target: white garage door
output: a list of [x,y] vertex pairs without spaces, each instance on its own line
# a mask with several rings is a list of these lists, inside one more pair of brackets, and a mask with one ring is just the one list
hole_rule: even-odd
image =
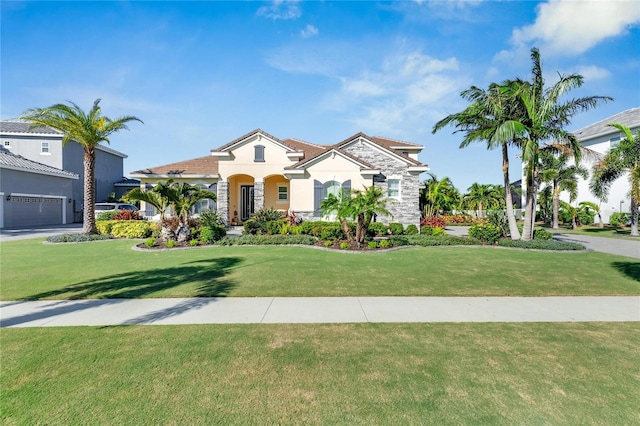
[[63,224],[63,216],[62,199],[58,198],[31,197],[25,196],[11,196],[7,206],[11,211],[11,224],[5,222],[4,226],[9,227],[48,225]]

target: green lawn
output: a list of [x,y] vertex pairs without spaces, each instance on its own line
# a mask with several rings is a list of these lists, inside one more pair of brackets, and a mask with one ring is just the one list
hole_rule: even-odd
[[389,324],[156,326],[1,329],[2,367],[0,378],[0,418],[3,425],[24,424],[72,425],[77,424],[248,424],[399,424],[640,424],[640,403],[640,328],[637,323],[537,323],[531,324]]
[[630,228],[623,228],[611,226],[605,226],[603,229],[593,225],[581,226],[574,230],[570,226],[564,225],[560,225],[560,229],[554,230],[547,228],[550,232],[558,233],[575,234],[580,235],[613,238],[620,238],[638,240],[636,237],[630,237]]
[[592,252],[546,252],[473,247],[449,247],[413,248],[383,253],[352,254],[341,252],[331,252],[299,247],[224,247],[158,252],[143,252],[131,250],[133,242],[124,240],[74,244],[42,244],[42,240],[25,240],[0,244],[1,300],[28,299],[54,299],[216,296],[339,296],[368,295],[469,296],[616,295],[640,294],[640,263],[629,258]]

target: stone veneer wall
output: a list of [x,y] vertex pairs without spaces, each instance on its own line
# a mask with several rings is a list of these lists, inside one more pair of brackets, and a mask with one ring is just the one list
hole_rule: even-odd
[[228,182],[219,182],[217,186],[217,212],[225,219],[225,223],[229,224],[229,186]]
[[254,211],[256,212],[263,208],[264,206],[264,182],[254,182]]
[[385,178],[383,179],[374,179],[374,186],[381,188],[386,195],[388,192],[388,183],[387,178],[390,176],[399,176],[401,180],[401,200],[391,201],[387,204],[387,209],[392,214],[392,218],[381,215],[377,217],[377,221],[385,223],[397,222],[402,223],[405,227],[411,223],[419,227],[420,223],[419,196],[419,191],[420,185],[419,178],[419,174],[412,174],[407,171],[407,165],[373,149],[366,143],[357,142],[342,149],[345,151],[364,160],[370,164],[380,169]]

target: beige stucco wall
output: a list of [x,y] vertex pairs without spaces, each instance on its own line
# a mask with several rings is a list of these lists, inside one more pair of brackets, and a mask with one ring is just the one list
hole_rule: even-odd
[[[249,175],[257,179],[263,179],[272,175],[280,175],[283,169],[297,162],[288,158],[285,149],[275,144],[265,137],[260,138],[256,135],[243,144],[233,149],[231,158],[220,157],[219,162],[219,174],[223,180],[233,175],[240,174]],[[254,162],[255,145],[261,145],[265,147],[264,152],[264,162]]]
[[[289,181],[285,177],[281,175],[272,176],[264,180],[265,185],[264,194],[265,199],[264,204],[266,208],[272,207],[278,210],[282,210],[287,211],[290,205],[289,200],[286,201],[282,201],[278,199],[278,190],[279,186],[285,186],[288,188],[290,188]],[[290,200],[290,189],[288,191],[289,198]]]

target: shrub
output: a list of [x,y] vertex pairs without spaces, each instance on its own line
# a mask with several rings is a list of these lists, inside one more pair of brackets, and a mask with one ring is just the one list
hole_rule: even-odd
[[389,238],[390,245],[395,246],[400,246],[409,245],[408,237],[399,235],[394,235]]
[[128,210],[118,210],[114,216],[114,220],[140,220],[139,214],[138,211]]
[[610,217],[609,224],[613,226],[625,226],[630,220],[630,214],[628,213],[614,212]]
[[200,240],[205,244],[212,244],[217,241],[225,237],[226,235],[226,227],[219,225],[214,225],[212,226],[203,226],[200,231]]
[[568,242],[553,240],[534,240],[526,241],[518,240],[514,241],[509,239],[501,239],[497,241],[499,246],[508,247],[528,249],[555,250],[586,250],[585,246],[577,243]]
[[400,223],[390,223],[389,226],[389,230],[392,235],[402,235],[404,232],[404,226]]
[[389,231],[389,227],[383,223],[379,222],[372,222],[369,226],[367,233],[368,236],[370,237],[387,235],[388,231]]
[[442,228],[438,227],[425,226],[421,228],[421,235],[432,236],[437,236],[446,235],[446,231]]
[[421,227],[428,226],[434,227],[438,227],[443,229],[446,227],[446,223],[444,219],[442,217],[438,216],[431,216],[429,217],[423,218],[420,223]]
[[168,248],[172,248],[176,246],[176,241],[174,240],[168,240],[167,242],[166,240],[166,245]]
[[272,235],[281,234],[284,227],[286,225],[288,226],[286,219],[280,219],[278,220],[274,220],[266,222],[265,226],[266,232],[268,235]]
[[375,241],[369,241],[367,244],[369,249],[376,249],[378,247],[378,243]]
[[489,223],[485,223],[483,224],[476,224],[472,225],[469,229],[469,236],[476,239],[481,241],[487,244],[495,244],[502,235],[501,229],[494,225]]
[[340,248],[345,250],[349,248],[349,244],[345,242],[343,242],[340,244]]
[[160,238],[162,229],[161,224],[157,222],[152,222],[151,225],[152,232],[151,236],[155,238]]
[[324,242],[324,246],[326,247],[330,247],[332,245],[332,241],[327,240],[327,241]]
[[283,218],[283,213],[277,210],[272,207],[268,208],[263,208],[257,211],[251,218],[252,219],[262,223],[266,223],[271,221],[278,220]]
[[115,221],[110,232],[115,238],[146,238],[150,236],[152,232],[152,228],[150,223],[146,221],[137,221],[127,220],[125,221]]
[[505,236],[509,235],[509,228],[507,216],[504,210],[488,210],[486,213],[487,222],[495,226],[499,229],[501,233],[501,237],[505,237]]
[[266,233],[266,229],[264,228],[262,223],[254,219],[249,219],[243,222],[243,234],[248,235],[256,235]]
[[116,223],[114,220],[104,220],[102,221],[97,221],[96,223],[96,227],[99,234],[104,235],[110,235],[111,233],[112,226]]
[[197,246],[199,243],[200,242],[196,239],[192,239],[191,241],[190,239],[190,245],[193,246]]
[[408,235],[414,235],[419,233],[417,226],[413,224],[409,224],[405,230],[405,234]]
[[431,235],[414,235],[407,238],[407,245],[413,245],[426,247],[433,246],[469,245],[479,245],[480,241],[476,240],[478,239],[446,235],[433,236]]
[[46,241],[53,243],[63,243],[72,242],[76,243],[110,239],[113,238],[109,235],[99,235],[76,233],[69,233],[65,234],[55,235],[47,237]]
[[145,246],[149,248],[152,248],[156,243],[156,239],[152,237],[149,237],[145,242]]
[[578,219],[580,224],[585,225],[589,225],[593,223],[594,223],[595,213],[593,210],[582,209],[578,211]]
[[317,240],[311,236],[305,235],[276,235],[272,236],[260,235],[244,235],[240,237],[231,238],[225,237],[215,243],[217,245],[229,246],[234,245],[285,245],[289,244],[302,245],[313,245]]
[[552,240],[554,235],[550,232],[543,229],[536,229],[534,230],[533,239],[536,240]]
[[304,222],[300,225],[301,233],[314,236],[322,240],[338,240],[345,239],[346,237],[343,232],[339,223],[335,222],[314,221],[312,222]]
[[446,215],[438,216],[444,220],[446,225],[456,225],[472,223],[472,218],[470,215],[462,214],[458,214],[454,215]]
[[226,222],[225,218],[216,211],[207,209],[199,214],[199,221],[202,227],[206,226],[210,227],[215,226],[225,226]]
[[97,218],[96,216],[96,221],[116,220],[115,219],[115,215],[119,212],[116,210],[107,210],[109,211],[104,211],[98,214]]
[[387,240],[381,240],[379,243],[379,247],[382,248],[388,248],[390,246],[390,242]]

